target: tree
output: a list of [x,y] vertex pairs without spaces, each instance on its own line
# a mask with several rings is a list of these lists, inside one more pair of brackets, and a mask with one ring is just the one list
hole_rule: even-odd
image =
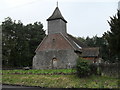
[[2,21],[2,32],[3,32],[2,36],[3,56],[3,65],[6,66],[20,67],[25,66],[31,66],[32,64],[32,59],[35,53],[35,50],[44,37],[45,35],[45,31],[43,29],[43,25],[39,22],[35,22],[34,24],[22,25],[24,24],[20,21],[19,20],[16,24],[16,21],[12,21],[12,19],[8,17],[8,19],[7,17],[3,23]]
[[94,44],[94,41],[92,37],[91,39],[88,35],[88,37],[86,37],[86,41],[85,42],[88,46],[92,47],[96,46]]
[[108,22],[110,26],[110,31],[105,32],[103,36],[105,37],[108,43],[108,45],[110,50],[111,56],[115,57],[114,61],[117,60],[119,60],[120,62],[120,12],[118,9],[117,15],[116,15],[112,17],[109,18],[112,20],[108,21]]
[[85,43],[86,39],[83,37],[79,37],[75,38],[77,39],[83,43]]
[[5,18],[5,22],[2,22],[2,46],[3,50],[2,48],[3,56],[3,64],[8,64],[8,59],[10,63],[10,55],[12,48],[14,48],[15,43],[14,45],[15,40],[15,38],[14,40],[15,34],[12,32],[14,32],[13,29],[14,31],[13,26],[14,22],[13,24],[12,19],[8,17],[9,18]]

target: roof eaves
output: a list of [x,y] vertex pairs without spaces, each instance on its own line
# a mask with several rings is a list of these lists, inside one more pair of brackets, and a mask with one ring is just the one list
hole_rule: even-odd
[[50,18],[52,19],[47,19],[47,21],[53,20],[62,19],[66,24],[67,22],[65,19],[61,18]]

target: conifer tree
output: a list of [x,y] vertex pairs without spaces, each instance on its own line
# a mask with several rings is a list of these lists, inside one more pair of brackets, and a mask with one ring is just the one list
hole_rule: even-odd
[[112,20],[108,21],[108,22],[110,26],[110,31],[107,31],[107,33],[104,33],[104,35],[107,41],[108,41],[108,45],[110,50],[111,56],[114,57],[115,56],[114,62],[115,60],[119,60],[120,62],[120,11],[118,10],[117,14],[114,16],[109,18]]

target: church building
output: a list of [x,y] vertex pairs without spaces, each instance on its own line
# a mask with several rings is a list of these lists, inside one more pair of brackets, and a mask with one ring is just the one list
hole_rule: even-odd
[[[48,35],[46,35],[46,36],[37,48],[35,52],[36,52],[36,54],[33,59],[33,69],[57,69],[70,68],[75,67],[76,63],[76,59],[81,56],[81,57],[86,58],[86,57],[91,59],[92,58],[93,60],[98,58],[99,56],[99,50],[98,48],[94,48],[94,50],[91,48],[90,48],[86,45],[79,41],[78,40],[67,33],[67,22],[62,15],[58,7],[56,7],[56,8],[51,16],[47,19],[48,25]],[[92,54],[94,55],[89,55],[91,54],[90,52],[93,50],[94,52]],[[83,52],[84,54],[81,53]],[[90,54],[88,55],[86,54]]]

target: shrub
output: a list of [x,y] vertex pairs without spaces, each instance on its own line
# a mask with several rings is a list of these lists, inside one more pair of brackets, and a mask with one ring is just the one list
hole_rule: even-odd
[[89,75],[90,75],[90,70],[91,72],[90,67],[90,65],[88,61],[81,58],[78,58],[77,61],[76,65],[77,75],[80,77],[85,77]]
[[90,74],[98,75],[97,74],[99,73],[98,68],[98,66],[97,65],[92,63],[93,64],[90,64],[89,68],[90,66]]

